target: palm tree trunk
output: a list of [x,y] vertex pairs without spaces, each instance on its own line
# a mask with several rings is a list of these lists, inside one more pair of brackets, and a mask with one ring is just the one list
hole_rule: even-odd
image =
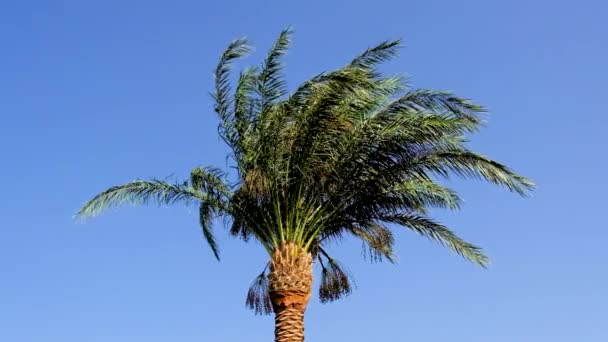
[[286,243],[275,250],[271,258],[269,280],[269,293],[275,315],[275,342],[304,342],[304,314],[311,294],[312,284],[312,255],[293,243]]
[[282,307],[278,309],[275,309],[275,342],[300,342],[304,341],[304,316],[305,308],[291,306],[293,307]]

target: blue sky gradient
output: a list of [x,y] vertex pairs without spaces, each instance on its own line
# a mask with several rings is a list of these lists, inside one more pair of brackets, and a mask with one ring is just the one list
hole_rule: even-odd
[[460,213],[438,212],[437,217],[464,237],[486,248],[493,265],[486,271],[407,231],[397,233],[399,264],[370,264],[360,259],[360,244],[350,241],[333,248],[357,279],[357,291],[344,301],[322,306],[314,297],[307,313],[307,341],[336,341],[599,342],[608,340],[607,225],[602,213],[606,204],[606,110],[608,43],[607,5],[600,1],[299,1],[233,1],[228,3],[196,1],[21,1],[0,4],[0,164],[0,232],[0,342],[272,341],[273,318],[255,316],[244,308],[246,289],[268,258],[256,243],[245,244],[220,233],[222,261],[218,264],[202,241],[195,210],[178,206],[170,208],[120,208],[84,224],[76,224],[71,217],[88,198],[105,188],[139,178],[183,178],[197,165],[226,166],[226,149],[218,139],[210,96],[213,68],[223,48],[235,37],[249,36],[258,49],[244,64],[258,63],[280,30],[290,24],[296,29],[293,46],[286,58],[290,88],[323,70],[335,69],[369,46],[388,38],[404,38],[402,56],[386,66],[386,72],[407,72],[414,86],[450,90],[490,107],[487,127],[473,138],[471,146],[534,179],[540,187],[528,200],[482,183],[451,181],[466,201]]

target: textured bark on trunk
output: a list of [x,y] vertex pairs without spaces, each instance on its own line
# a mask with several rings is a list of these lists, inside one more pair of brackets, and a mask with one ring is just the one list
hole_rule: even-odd
[[304,314],[311,294],[312,284],[312,255],[293,243],[286,243],[275,250],[271,258],[269,280],[269,293],[275,315],[275,342],[304,342]]

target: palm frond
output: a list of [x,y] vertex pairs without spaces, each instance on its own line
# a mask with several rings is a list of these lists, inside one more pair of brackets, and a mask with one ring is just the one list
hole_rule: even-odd
[[287,28],[282,31],[269,52],[262,66],[259,76],[257,91],[260,97],[260,110],[263,114],[268,109],[269,105],[281,97],[286,94],[285,83],[282,77],[281,73],[283,65],[282,60],[283,55],[285,54],[290,43],[290,38],[293,32],[291,28]]
[[361,69],[343,69],[336,73],[326,82],[313,84],[305,109],[295,120],[289,131],[292,143],[290,150],[293,167],[299,171],[298,177],[306,177],[306,172],[311,164],[310,156],[317,154],[316,147],[321,146],[327,146],[327,134],[337,133],[350,125],[352,119],[350,115],[354,110],[346,112],[343,100],[357,96],[357,92],[368,91],[376,84],[371,80],[372,75],[368,71]]
[[224,141],[232,147],[236,146],[238,138],[235,131],[234,113],[231,109],[232,97],[231,99],[230,72],[232,64],[235,60],[248,54],[250,50],[247,40],[243,38],[232,41],[220,57],[220,60],[215,70],[215,91],[213,95],[215,102],[215,110],[220,119],[220,124],[218,128],[220,135]]
[[[110,208],[120,206],[127,203],[132,204],[146,204],[153,202],[159,205],[170,205],[178,202],[182,202],[188,204],[198,203],[211,200],[206,195],[198,191],[186,183],[182,184],[171,184],[167,182],[159,180],[143,181],[145,180],[138,180],[125,184],[112,187],[102,192],[86,203],[79,211],[76,215],[77,218],[84,219],[96,216],[104,210]],[[214,200],[210,205],[219,205]]]
[[363,255],[364,259],[368,259],[372,262],[381,262],[385,259],[393,264],[395,260],[395,256],[393,252],[394,238],[392,232],[386,227],[374,222],[366,222],[366,223],[355,225],[350,229],[351,233],[362,241],[363,245]]
[[457,96],[447,91],[440,91],[428,89],[419,89],[407,93],[394,104],[402,106],[416,106],[430,112],[439,113],[447,112],[457,116],[473,116],[480,113],[486,112],[486,110],[483,106],[476,104],[469,100]]
[[[352,293],[351,277],[347,272],[343,270],[339,263],[328,255],[321,247],[319,256],[318,254],[318,259],[322,269],[321,280],[319,288],[319,298],[322,303],[331,302],[340,299],[349,295]],[[325,258],[325,263],[322,259]]]
[[407,196],[409,203],[414,203],[421,206],[429,206],[441,208],[446,208],[456,210],[460,208],[461,200],[457,193],[450,189],[440,185],[429,179],[424,178],[420,179],[412,178],[396,185],[389,193],[393,192],[402,196]]
[[219,253],[219,248],[212,230],[212,223],[211,221],[213,217],[213,207],[208,204],[209,203],[204,202],[199,205],[199,223],[205,239],[213,253],[215,257],[219,262],[220,258]]
[[379,217],[378,220],[385,222],[395,223],[407,227],[423,236],[440,243],[448,247],[458,254],[467,259],[484,267],[487,267],[489,261],[487,257],[480,248],[463,240],[445,226],[435,222],[430,219],[421,216],[405,214],[396,214]]
[[439,149],[438,151],[434,151],[423,157],[418,161],[421,165],[431,171],[446,177],[450,171],[464,177],[472,177],[482,179],[494,184],[503,186],[512,191],[524,196],[528,195],[535,185],[532,181],[518,174],[506,166],[501,164],[482,155],[463,149]]
[[268,284],[268,278],[266,273],[267,265],[265,269],[258,275],[252,283],[248,291],[246,299],[246,306],[253,311],[258,315],[267,315],[273,313],[272,305],[270,300]]
[[200,191],[205,194],[212,195],[218,198],[227,198],[231,197],[231,190],[224,180],[225,176],[225,173],[219,169],[211,167],[197,167],[191,171],[190,181],[193,188]]
[[[235,128],[239,138],[239,153],[247,154],[249,139],[248,134],[253,124],[254,114],[255,100],[253,96],[257,80],[257,70],[254,66],[246,69],[240,74],[235,91],[234,100],[234,104]],[[237,162],[241,164],[244,162],[241,155],[237,155]]]
[[391,41],[386,41],[382,42],[376,46],[368,49],[351,61],[349,65],[351,67],[359,67],[364,68],[371,69],[381,63],[389,60],[397,56],[401,44],[401,40],[395,40]]

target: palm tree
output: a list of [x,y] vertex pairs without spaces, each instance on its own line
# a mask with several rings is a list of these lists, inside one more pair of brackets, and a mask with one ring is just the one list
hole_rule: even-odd
[[215,110],[219,116],[219,134],[229,147],[236,171],[233,179],[216,168],[202,167],[194,169],[186,182],[175,184],[160,180],[138,180],[107,189],[90,200],[76,215],[80,218],[94,217],[104,209],[125,204],[174,204],[178,202],[198,207],[203,235],[217,258],[219,254],[211,223],[217,217],[229,218],[231,234],[246,241],[255,240],[268,252],[269,262],[253,283],[247,295],[246,305],[257,313],[275,313],[275,341],[304,341],[303,316],[312,291],[313,263],[318,263],[321,270],[319,297],[322,302],[330,302],[349,294],[352,290],[349,275],[327,250],[328,244],[350,236],[362,241],[366,255],[375,260],[393,260],[393,230],[402,226],[442,244],[468,260],[485,267],[489,260],[480,248],[463,240],[446,227],[427,216],[430,208],[459,209],[460,201],[456,193],[438,182],[452,174],[488,181],[524,196],[533,188],[533,183],[505,166],[467,148],[465,136],[480,128],[482,107],[448,92],[409,88],[402,76],[385,76],[377,70],[378,65],[396,55],[400,45],[400,41],[386,41],[363,52],[343,68],[317,75],[288,94],[282,75],[282,58],[290,42],[291,30],[282,31],[259,68],[253,67],[241,72],[233,92],[229,78],[231,64],[251,50],[245,38],[233,41],[222,54],[215,72]]

